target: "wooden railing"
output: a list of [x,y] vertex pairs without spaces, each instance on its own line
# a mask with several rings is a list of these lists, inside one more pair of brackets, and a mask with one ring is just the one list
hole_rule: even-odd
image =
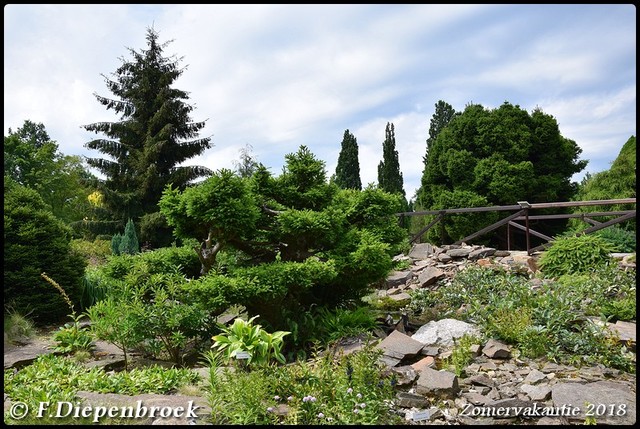
[[[529,203],[525,201],[519,202],[515,205],[448,209],[397,213],[403,223],[404,217],[433,215],[437,217],[410,239],[412,244],[426,232],[439,222],[443,221],[446,215],[452,214],[499,211],[518,211],[474,233],[455,242],[455,244],[466,242],[492,231],[506,224],[508,247],[510,251],[510,232],[508,228],[512,227],[526,231],[526,246],[528,254],[545,249],[554,239],[529,227],[529,220],[539,220],[577,218],[581,219],[592,226],[580,232],[580,234],[588,234],[631,219],[636,217],[636,210],[565,214],[541,215],[530,216],[529,211],[537,209],[562,208],[588,206],[603,206],[623,204],[636,204],[636,198],[562,202],[540,203]],[[546,241],[543,245],[530,248],[530,235],[532,235]],[[616,217],[605,222],[596,221],[593,217],[614,216]],[[525,221],[524,226],[515,221]]]

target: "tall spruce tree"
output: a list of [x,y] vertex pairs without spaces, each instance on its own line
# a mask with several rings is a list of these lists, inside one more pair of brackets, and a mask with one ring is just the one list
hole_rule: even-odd
[[385,133],[385,140],[383,143],[383,159],[378,166],[378,184],[379,188],[390,193],[399,193],[405,196],[405,192],[403,188],[403,177],[400,171],[398,152],[395,148],[396,147],[394,127],[393,123],[387,123]]
[[183,189],[196,179],[211,175],[211,170],[202,166],[181,166],[183,162],[211,147],[210,137],[198,138],[198,134],[206,122],[193,122],[190,115],[194,107],[186,103],[189,93],[171,87],[185,69],[178,66],[181,58],[163,56],[163,50],[171,41],[159,44],[158,33],[152,28],[148,28],[146,36],[148,49],[138,52],[128,47],[133,59],[129,61],[122,59],[122,64],[110,78],[104,75],[107,87],[117,97],[113,99],[94,94],[102,105],[120,115],[120,122],[99,122],[83,126],[86,130],[105,134],[108,138],[98,138],[85,144],[86,148],[98,150],[112,159],[88,158],[86,162],[107,177],[98,185],[104,196],[104,203],[114,217],[115,222],[114,229],[121,229],[129,218],[137,220],[144,215],[158,212],[158,202],[166,185],[171,183],[175,189]]
[[358,155],[358,145],[355,136],[346,129],[344,134],[335,174],[335,182],[341,189],[354,189],[361,190],[362,186],[360,176],[360,171]]

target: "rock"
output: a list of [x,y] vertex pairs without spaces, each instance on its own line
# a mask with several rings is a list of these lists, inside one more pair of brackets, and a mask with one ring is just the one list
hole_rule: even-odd
[[490,358],[496,359],[505,358],[509,358],[511,355],[510,348],[506,345],[494,339],[489,339],[482,350],[483,354]]
[[451,261],[452,261],[453,258],[447,254],[445,253],[440,253],[437,257],[438,261],[442,262],[443,263],[447,263]]
[[452,258],[462,258],[466,257],[471,253],[472,249],[471,247],[466,247],[464,248],[458,248],[450,249],[446,251],[446,254]]
[[424,346],[422,343],[413,339],[407,335],[394,330],[391,334],[379,343],[376,347],[383,350],[383,356],[385,355],[389,356],[395,360],[399,358],[398,362],[408,356],[411,357],[417,355]]
[[415,381],[418,376],[418,374],[414,367],[409,365],[402,366],[391,368],[392,374],[393,372],[396,376],[397,383],[399,386],[403,386],[411,384]]
[[445,273],[441,270],[435,267],[428,267],[418,275],[418,284],[422,287],[428,286],[434,284],[440,278],[444,277]]
[[406,408],[425,408],[429,406],[429,402],[424,396],[405,392],[398,392],[396,396],[397,399],[396,402],[398,406]]
[[428,356],[411,365],[412,368],[418,373],[419,373],[425,368],[430,367],[430,368],[434,366],[435,364],[435,360],[432,356]]
[[525,383],[532,384],[532,385],[536,384],[541,381],[546,379],[546,375],[540,371],[534,369],[529,372],[529,373],[524,380]]
[[435,247],[429,243],[419,243],[414,245],[408,255],[410,257],[414,259],[426,259],[435,253]]
[[430,395],[440,397],[454,397],[460,390],[457,376],[450,372],[441,370],[439,371],[428,367],[423,369],[416,383],[416,390],[418,394]]
[[34,340],[30,340],[30,342],[25,345],[17,347],[12,347],[4,350],[4,366],[5,370],[9,368],[15,368],[19,369],[32,363],[41,355],[52,354],[54,345],[52,341]]
[[407,280],[411,279],[413,273],[409,270],[405,271],[395,271],[390,274],[387,278],[386,283],[387,289],[390,288],[399,286],[405,284]]
[[551,393],[551,389],[548,385],[535,386],[528,384],[524,384],[520,386],[521,390],[528,395],[531,400],[536,401],[545,401],[550,398]]
[[567,407],[577,411],[575,416],[565,416],[571,421],[584,421],[589,411],[599,424],[631,425],[636,423],[636,395],[627,385],[613,381],[603,380],[590,383],[557,383],[551,389],[551,399],[555,407]]
[[460,338],[465,334],[474,335],[479,335],[479,331],[474,325],[455,319],[443,319],[439,321],[432,321],[420,327],[412,337],[414,339],[426,345],[431,345],[454,346],[453,340]]
[[484,258],[492,255],[496,252],[496,248],[480,248],[470,252],[467,257],[470,260],[476,260],[480,258]]

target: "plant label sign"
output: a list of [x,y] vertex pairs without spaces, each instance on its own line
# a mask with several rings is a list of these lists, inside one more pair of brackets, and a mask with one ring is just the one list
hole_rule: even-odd
[[424,411],[419,411],[414,413],[412,417],[412,420],[415,421],[420,421],[429,419],[430,415],[430,411],[428,410],[422,410]]
[[236,359],[241,360],[249,359],[250,357],[250,356],[249,352],[243,351],[236,353]]

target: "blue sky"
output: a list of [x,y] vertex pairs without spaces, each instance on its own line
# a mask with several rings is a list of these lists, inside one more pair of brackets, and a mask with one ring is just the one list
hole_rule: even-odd
[[176,55],[187,69],[173,86],[189,92],[193,120],[207,120],[200,137],[211,136],[213,147],[187,164],[204,165],[212,169],[232,168],[242,148],[251,144],[253,156],[279,175],[286,155],[305,145],[326,163],[328,176],[334,173],[344,131],[348,128],[358,141],[362,183],[376,182],[387,122],[394,123],[396,143],[407,196],[411,197],[419,186],[429,124],[437,102],[442,99],[461,112],[470,102],[494,109],[506,101],[530,112],[537,107],[557,119],[562,136],[576,141],[589,165],[573,179],[578,181],[588,172],[607,170],[629,137],[636,134],[636,7],[632,4],[600,4],[564,5],[545,4],[443,5],[420,4],[274,5],[188,5],[166,4],[74,5],[35,4],[4,6],[4,131],[19,128],[26,119],[43,123],[64,154],[102,157],[101,152],[85,149],[83,144],[98,136],[80,127],[93,122],[119,120],[95,100],[94,94],[111,97],[101,74],[108,75],[131,56],[127,48],[146,49],[146,29],[153,25],[162,42],[173,40],[165,49],[165,55]]

